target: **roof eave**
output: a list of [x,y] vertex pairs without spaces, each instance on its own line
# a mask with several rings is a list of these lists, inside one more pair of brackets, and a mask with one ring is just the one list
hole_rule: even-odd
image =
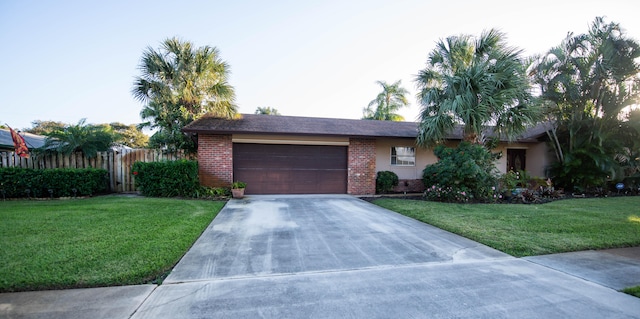
[[185,128],[181,131],[186,132],[200,134],[224,135],[243,134],[270,135],[293,136],[313,136],[336,137],[365,138],[415,138],[418,136],[416,135],[409,136],[405,135],[378,135],[356,134],[332,134],[322,133],[288,132],[259,131],[233,130],[217,130],[207,129],[189,128]]

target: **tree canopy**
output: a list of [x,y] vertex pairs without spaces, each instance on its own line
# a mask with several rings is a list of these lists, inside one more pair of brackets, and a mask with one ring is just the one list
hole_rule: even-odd
[[118,122],[113,122],[108,124],[101,124],[108,130],[113,130],[117,134],[116,138],[115,143],[121,144],[133,148],[143,148],[147,147],[149,140],[149,136],[143,133],[141,129],[135,124],[129,124],[129,125]]
[[268,107],[257,107],[255,114],[272,115],[281,115],[277,109],[276,108]]
[[135,79],[132,91],[133,96],[145,104],[140,114],[143,120],[142,127],[157,128],[157,132],[154,140],[163,142],[163,146],[169,150],[183,149],[189,151],[196,151],[195,135],[188,136],[180,130],[189,123],[205,114],[216,117],[231,118],[235,116],[237,111],[234,88],[228,83],[229,65],[219,57],[219,52],[216,47],[205,46],[196,48],[191,42],[181,40],[177,38],[169,38],[163,42],[158,50],[149,47],[143,53],[139,69],[141,74]]
[[406,96],[409,92],[405,88],[401,87],[401,79],[392,84],[389,84],[384,81],[377,81],[376,83],[382,87],[382,91],[378,94],[374,100],[370,101],[367,107],[363,111],[363,119],[393,121],[404,121],[404,117],[396,113],[400,109],[407,106],[409,104]]
[[[122,123],[117,122],[101,124],[85,124],[86,120],[82,120],[83,125],[88,127],[93,126],[97,127],[96,131],[101,131],[112,132],[114,135],[113,143],[123,145],[134,148],[143,148],[147,146],[149,137],[138,128],[136,124],[131,124],[127,125]],[[23,129],[24,131],[34,134],[49,136],[55,132],[62,132],[73,125],[55,121],[50,121],[36,120],[32,122],[32,128]]]
[[607,23],[600,17],[593,21],[587,33],[576,35],[570,33],[560,44],[535,60],[529,71],[541,92],[541,96],[546,102],[546,113],[548,124],[548,132],[557,160],[552,171],[557,180],[566,187],[583,189],[589,185],[602,185],[608,177],[614,179],[619,178],[620,164],[617,160],[622,154],[632,152],[639,133],[634,129],[633,117],[624,124],[621,116],[622,112],[640,101],[640,80],[638,76],[640,69],[637,61],[640,56],[640,45],[625,35],[619,23]]
[[41,135],[49,135],[47,134],[57,131],[62,130],[68,125],[64,123],[56,121],[48,121],[36,120],[32,122],[32,128],[25,129],[24,131],[34,134]]
[[421,105],[418,144],[428,146],[444,141],[448,133],[452,132],[457,125],[462,125],[464,130],[464,140],[476,143],[481,143],[488,127],[495,127],[495,132],[513,139],[537,120],[537,108],[531,105],[531,87],[525,71],[524,60],[521,56],[521,51],[507,45],[504,34],[494,29],[483,33],[477,38],[470,35],[452,36],[438,42],[435,49],[429,54],[426,68],[419,71],[416,81],[419,92],[417,97]]

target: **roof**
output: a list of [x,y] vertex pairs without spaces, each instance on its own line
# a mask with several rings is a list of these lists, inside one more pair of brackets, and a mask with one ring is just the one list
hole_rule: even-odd
[[[25,140],[26,145],[29,149],[42,147],[45,142],[46,136],[44,136],[28,133],[22,132],[18,132]],[[0,151],[14,151],[14,146],[13,141],[9,129],[0,129]]]
[[[330,118],[301,117],[293,116],[280,116],[256,114],[243,114],[238,119],[228,119],[205,116],[191,123],[182,129],[186,132],[212,134],[260,134],[283,135],[330,136],[362,137],[379,138],[383,137],[398,138],[416,138],[418,134],[418,122],[402,122],[371,120],[365,120]],[[537,141],[537,137],[544,134],[544,130],[540,131],[537,126],[524,134],[518,141],[525,142]],[[449,139],[462,139],[462,128],[460,127],[450,134]]]
[[417,123],[411,122],[402,122],[344,119],[265,115],[259,114],[243,114],[240,118],[232,120],[212,117],[203,117],[186,126],[182,131],[198,133],[233,134],[271,134],[294,135],[335,136],[364,137],[417,137]]

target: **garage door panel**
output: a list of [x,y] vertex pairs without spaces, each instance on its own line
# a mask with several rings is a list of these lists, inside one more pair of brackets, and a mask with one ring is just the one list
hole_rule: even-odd
[[250,170],[244,169],[239,170],[235,170],[234,175],[234,180],[249,181],[253,184],[257,182],[262,183],[276,183],[291,182],[292,178],[286,174],[279,171],[272,171],[256,170],[254,169]]
[[247,182],[246,194],[295,194],[318,193],[346,193],[347,177],[347,146],[278,145],[259,144],[234,144],[234,180],[239,180]]
[[243,154],[234,155],[234,164],[244,167],[258,168],[263,169],[267,168],[280,169],[298,169],[302,170],[311,169],[343,169],[347,162],[342,160],[342,158],[334,156],[285,156],[271,156],[268,154],[264,154],[261,156],[254,156],[251,158],[242,158]]

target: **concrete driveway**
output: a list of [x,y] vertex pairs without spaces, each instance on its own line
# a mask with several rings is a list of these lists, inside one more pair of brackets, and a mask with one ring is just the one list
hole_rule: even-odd
[[350,196],[251,196],[243,200],[231,200],[161,285],[157,287],[132,318],[640,318],[640,300],[611,289],[523,259],[517,259],[477,243],[394,213]]

